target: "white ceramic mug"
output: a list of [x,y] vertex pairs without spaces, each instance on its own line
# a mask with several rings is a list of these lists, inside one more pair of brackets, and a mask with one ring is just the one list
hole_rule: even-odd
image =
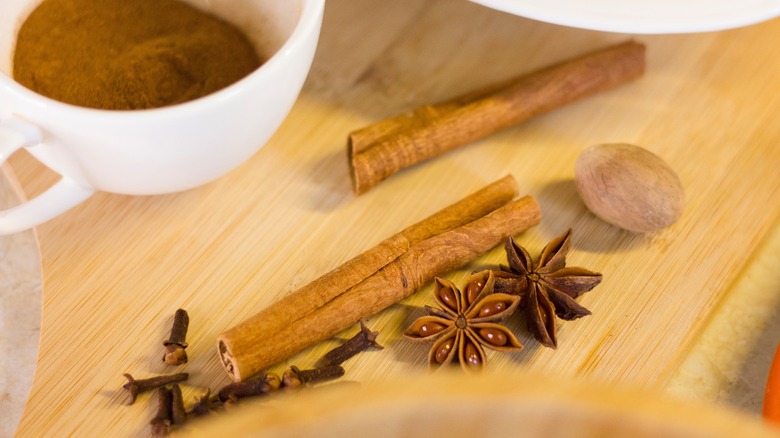
[[0,165],[17,150],[25,148],[38,160],[62,176],[59,182],[34,199],[0,213],[0,235],[28,229],[59,215],[85,200],[97,190],[122,194],[141,195],[170,193],[199,186],[227,173],[249,158],[267,141],[289,112],[301,89],[310,68],[318,40],[325,0],[186,0],[191,4],[220,16],[242,29],[263,56],[273,55],[262,66],[241,81],[208,96],[183,104],[157,109],[134,111],[103,111],[73,106],[38,95],[12,80],[12,61],[16,35],[23,21],[42,0],[2,0],[0,7]]

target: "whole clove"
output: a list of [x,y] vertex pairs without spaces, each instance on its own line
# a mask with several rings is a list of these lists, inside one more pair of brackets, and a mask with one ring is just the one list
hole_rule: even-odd
[[336,379],[344,375],[344,368],[339,365],[333,365],[307,370],[301,370],[297,367],[293,366],[288,370],[283,373],[282,379],[282,383],[285,389],[294,389],[306,385],[311,385],[327,381]]
[[184,405],[182,391],[178,384],[174,384],[170,390],[172,395],[171,408],[171,420],[173,425],[180,425],[185,423],[187,418],[186,411]]
[[173,399],[171,390],[165,387],[161,387],[158,391],[158,410],[156,415],[150,422],[153,437],[162,437],[167,436],[170,432],[172,421],[172,403]]
[[384,347],[375,341],[379,333],[368,328],[362,319],[360,322],[360,331],[354,336],[340,346],[335,348],[324,355],[321,361],[326,366],[340,365],[345,361],[369,348],[383,349]]
[[216,409],[219,402],[218,396],[212,395],[209,390],[204,396],[198,398],[196,402],[188,413],[190,415],[197,417],[203,416],[212,413]]
[[169,365],[181,365],[188,362],[186,350],[188,346],[186,342],[186,338],[189,322],[189,316],[185,309],[178,309],[175,313],[171,333],[169,339],[163,342],[165,349],[165,353],[162,360]]
[[158,376],[146,379],[136,380],[128,373],[123,374],[129,381],[122,387],[130,392],[131,399],[129,404],[132,405],[135,401],[137,396],[141,393],[159,388],[169,384],[185,381],[189,378],[189,373],[181,373],[169,375]]
[[218,396],[219,400],[224,403],[229,402],[235,402],[240,399],[265,395],[278,389],[281,384],[281,380],[278,375],[271,373],[267,373],[261,378],[248,380],[243,382],[232,383],[220,389]]

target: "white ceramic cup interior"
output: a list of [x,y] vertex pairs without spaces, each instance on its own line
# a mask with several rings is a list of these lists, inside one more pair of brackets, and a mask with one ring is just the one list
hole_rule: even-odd
[[266,62],[246,78],[220,91],[193,101],[164,108],[134,111],[110,111],[82,108],[52,100],[32,92],[12,80],[12,61],[16,35],[22,23],[41,0],[2,0],[0,7],[0,165],[19,149],[25,148],[37,159],[62,176],[61,180],[40,196],[11,209],[0,212],[0,234],[8,234],[34,227],[64,212],[88,198],[97,190],[130,195],[152,195],[186,190],[212,181],[233,169],[253,155],[270,137],[288,114],[299,94],[311,65],[318,40],[325,0],[185,0],[194,5],[222,17],[239,27],[254,44]]

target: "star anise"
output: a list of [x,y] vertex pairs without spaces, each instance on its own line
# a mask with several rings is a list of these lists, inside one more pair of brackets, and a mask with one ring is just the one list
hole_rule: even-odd
[[571,229],[567,232],[551,241],[543,250],[537,262],[533,263],[527,251],[516,243],[512,237],[508,239],[505,247],[510,271],[496,271],[496,291],[520,295],[523,299],[528,320],[528,328],[543,345],[552,348],[557,348],[555,315],[565,320],[573,320],[592,313],[575,301],[580,295],[592,289],[602,281],[602,275],[579,267],[566,267],[566,256],[571,246]]
[[505,327],[497,323],[514,312],[522,300],[520,296],[494,292],[495,279],[492,271],[487,270],[471,275],[463,292],[447,280],[436,278],[434,296],[441,309],[426,306],[427,316],[419,317],[403,334],[408,338],[414,340],[435,341],[429,353],[429,364],[434,368],[449,364],[456,360],[464,370],[469,371],[482,369],[487,364],[483,346],[500,351],[520,350],[522,346],[513,334]]

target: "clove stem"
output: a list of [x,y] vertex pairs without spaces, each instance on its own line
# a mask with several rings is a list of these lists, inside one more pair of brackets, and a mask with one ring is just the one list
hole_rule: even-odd
[[134,403],[138,395],[144,392],[156,389],[166,385],[184,381],[188,379],[188,373],[181,373],[170,375],[165,375],[144,379],[136,380],[128,372],[123,375],[129,380],[123,387],[131,394],[130,406]]
[[254,397],[264,395],[276,390],[280,387],[280,378],[275,373],[267,373],[263,378],[253,379],[242,382],[233,383],[221,388],[218,394],[219,400],[224,403],[230,401],[234,402],[243,398]]
[[152,436],[157,437],[162,437],[167,436],[170,432],[170,427],[172,423],[172,391],[165,387],[160,387],[158,393],[158,410],[156,415],[150,422],[152,430]]
[[365,322],[361,319],[360,324],[361,329],[357,334],[340,346],[335,348],[324,355],[322,362],[326,365],[340,365],[347,360],[371,347],[379,349],[385,348],[377,343],[376,339],[379,333],[371,330],[366,326]]
[[174,384],[171,388],[172,400],[171,415],[172,425],[180,425],[186,423],[187,416],[186,411],[184,405],[182,392],[180,387],[178,384]]
[[306,370],[301,370],[296,366],[292,366],[289,370],[285,371],[282,378],[283,386],[287,389],[293,389],[305,385],[310,385],[336,379],[344,375],[344,368],[338,365],[328,366]]

